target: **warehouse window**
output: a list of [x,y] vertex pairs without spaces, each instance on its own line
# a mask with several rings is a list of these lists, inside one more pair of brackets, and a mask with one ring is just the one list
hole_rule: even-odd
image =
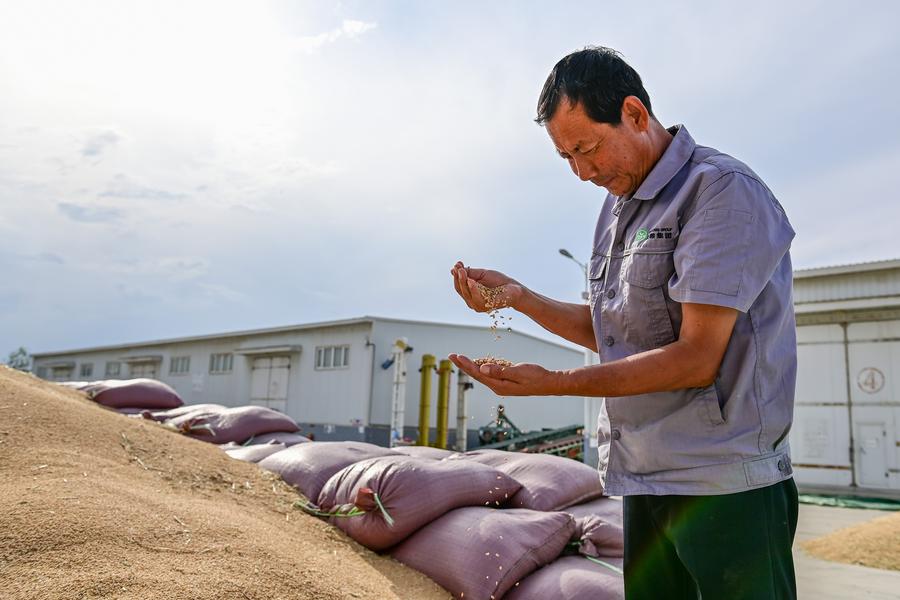
[[179,357],[170,357],[170,369],[169,373],[173,375],[182,374],[186,374],[190,372],[190,356],[183,356]]
[[209,372],[212,374],[219,374],[231,372],[233,367],[233,355],[230,353],[222,353],[220,354],[212,354],[210,357],[210,361]]
[[92,377],[93,373],[93,363],[82,363],[80,366],[80,378],[87,378]]
[[56,366],[51,368],[51,379],[59,381],[67,381],[72,379],[73,367],[69,366]]
[[324,346],[316,348],[316,369],[329,369],[344,368],[349,366],[349,345],[341,346]]
[[112,377],[119,376],[121,372],[121,363],[113,361],[114,362],[106,362],[106,368],[105,373],[107,377]]

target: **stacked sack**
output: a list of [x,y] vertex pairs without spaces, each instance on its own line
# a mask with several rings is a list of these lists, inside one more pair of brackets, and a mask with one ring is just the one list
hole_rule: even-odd
[[330,521],[361,544],[373,550],[389,552],[394,558],[428,575],[458,598],[496,600],[502,598],[525,599],[532,598],[611,599],[624,597],[621,572],[623,551],[621,501],[603,497],[596,470],[576,461],[548,455],[479,450],[463,454],[423,447],[385,448],[361,442],[314,442],[271,453],[258,465],[279,475],[308,498],[305,509]]
[[201,404],[162,411],[145,411],[141,413],[144,418],[151,419],[192,438],[217,444],[233,458],[250,462],[258,462],[270,455],[295,445],[310,441],[298,433],[300,427],[291,417],[266,407],[256,406],[247,406],[228,408],[215,404]]
[[234,458],[257,463],[268,456],[309,439],[297,433],[300,428],[293,419],[277,411],[265,407],[249,406],[230,408],[217,404],[185,405],[175,390],[163,382],[153,379],[142,378],[125,380],[109,380],[89,382],[63,382],[64,386],[83,391],[92,401],[121,413],[158,422],[193,438],[218,444],[227,453]]
[[104,406],[125,414],[139,413],[145,410],[163,410],[177,408],[183,406],[183,401],[173,388],[162,382],[153,379],[143,378],[124,380],[105,380],[89,382],[64,382],[60,384],[87,393],[88,398]]

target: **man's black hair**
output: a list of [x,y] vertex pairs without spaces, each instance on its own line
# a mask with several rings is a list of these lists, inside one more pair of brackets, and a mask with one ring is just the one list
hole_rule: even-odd
[[552,118],[562,99],[567,98],[574,104],[580,103],[589,117],[594,121],[616,125],[620,124],[622,103],[627,96],[637,96],[654,119],[649,96],[637,72],[625,62],[620,53],[610,48],[599,46],[591,46],[567,55],[554,66],[545,83],[538,101],[536,123],[543,125]]

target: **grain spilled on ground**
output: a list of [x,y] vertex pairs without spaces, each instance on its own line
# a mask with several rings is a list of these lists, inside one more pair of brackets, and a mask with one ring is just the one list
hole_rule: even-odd
[[801,546],[812,555],[826,560],[866,566],[881,569],[900,570],[900,511],[896,513],[839,530],[817,539],[805,542]]

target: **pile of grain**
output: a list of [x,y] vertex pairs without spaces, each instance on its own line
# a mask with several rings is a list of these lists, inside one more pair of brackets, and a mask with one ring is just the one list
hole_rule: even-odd
[[0,598],[54,598],[111,597],[119,598],[364,599],[444,599],[450,595],[423,575],[359,546],[340,531],[292,507],[298,492],[254,465],[234,460],[213,445],[186,438],[150,422],[121,416],[84,399],[82,394],[0,366]]
[[490,356],[478,358],[473,361],[476,365],[480,366],[484,364],[491,364],[498,365],[502,367],[508,367],[514,365],[511,361],[501,358]]
[[893,514],[875,519],[850,527],[841,529],[823,537],[803,543],[802,547],[811,554],[822,559],[882,569],[900,570],[900,511]]

